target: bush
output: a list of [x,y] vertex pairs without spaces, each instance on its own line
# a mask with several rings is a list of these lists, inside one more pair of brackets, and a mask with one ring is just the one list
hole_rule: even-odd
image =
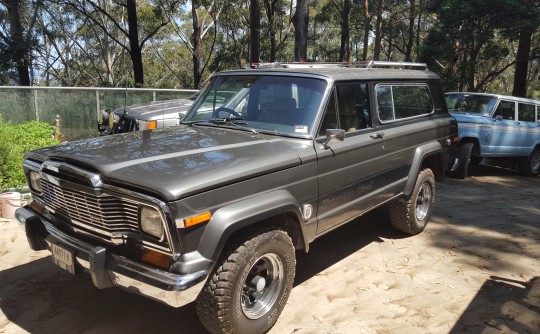
[[17,125],[14,125],[9,122],[5,122],[0,115],[0,189],[5,189],[11,187],[20,187],[26,184],[26,182],[22,168],[22,161],[25,153],[37,148],[58,144],[58,141],[51,137],[55,130],[54,126],[42,122],[32,121]]

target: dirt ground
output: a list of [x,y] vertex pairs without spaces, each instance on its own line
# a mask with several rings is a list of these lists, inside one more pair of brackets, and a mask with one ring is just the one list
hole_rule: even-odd
[[[431,222],[422,234],[410,238],[397,233],[390,227],[381,209],[371,213],[316,240],[308,254],[298,254],[295,286],[285,309],[270,334],[314,333],[540,333],[540,177],[528,178],[522,177],[511,171],[479,165],[466,180],[449,179],[444,183],[437,183],[436,208]],[[28,247],[23,230],[13,220],[4,220],[0,221],[0,333],[205,333],[196,316],[194,305],[174,309],[117,289],[98,290],[94,288],[88,275],[73,276],[52,265],[49,252],[33,252]]]

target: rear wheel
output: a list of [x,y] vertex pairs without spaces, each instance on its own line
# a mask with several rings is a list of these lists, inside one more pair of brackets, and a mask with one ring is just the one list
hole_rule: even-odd
[[469,165],[471,161],[471,155],[474,145],[472,142],[468,142],[461,145],[458,150],[456,157],[458,160],[458,164],[455,170],[452,171],[452,176],[462,179],[466,177],[468,173]]
[[402,232],[413,235],[421,233],[426,226],[431,216],[433,210],[435,198],[435,179],[433,173],[430,169],[424,169],[419,174],[414,188],[410,196],[403,198],[399,198],[391,202],[389,208],[390,216],[390,220],[394,228]]
[[291,291],[295,273],[295,253],[292,241],[286,232],[279,230],[272,230],[255,235],[238,245],[232,246],[227,255],[210,277],[198,298],[196,306],[198,315],[203,325],[212,333],[265,333],[273,326],[284,307]]
[[521,174],[527,176],[535,176],[539,174],[540,166],[540,151],[539,149],[535,149],[530,155],[526,157],[521,159],[519,162],[519,169]]

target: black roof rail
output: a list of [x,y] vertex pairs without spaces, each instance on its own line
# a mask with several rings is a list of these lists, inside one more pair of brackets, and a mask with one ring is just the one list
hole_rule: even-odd
[[390,68],[405,69],[403,68],[422,70],[428,70],[427,64],[423,63],[404,62],[382,61],[363,61],[361,62],[284,62],[262,63],[252,63],[249,67],[262,69],[269,68],[315,68],[350,67],[373,68]]

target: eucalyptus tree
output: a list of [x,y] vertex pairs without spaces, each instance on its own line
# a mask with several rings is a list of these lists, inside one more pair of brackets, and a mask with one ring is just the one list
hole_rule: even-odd
[[17,83],[22,86],[31,86],[30,69],[32,61],[32,51],[36,44],[33,29],[38,11],[40,0],[31,1],[11,0],[0,0],[0,41],[2,45],[4,59],[3,64],[8,70],[13,67],[15,68]]
[[[538,0],[429,0],[428,7],[436,14],[437,22],[430,32],[428,39],[424,45],[423,58],[428,62],[439,65],[442,69],[442,74],[449,89],[473,91],[482,91],[489,90],[490,85],[496,82],[501,82],[501,77],[512,76],[510,69],[515,66],[514,95],[526,96],[527,73],[527,66],[535,56],[530,44],[539,28],[537,17],[540,10],[540,4]],[[505,89],[496,93],[510,93]]]
[[307,58],[307,43],[308,37],[309,15],[309,4],[310,0],[297,0],[296,3],[295,12],[293,22],[295,28],[294,61],[305,61]]
[[[84,1],[74,0],[60,0],[61,3],[72,7],[86,17],[91,23],[99,28],[103,34],[107,36],[110,41],[117,44],[125,50],[130,56],[133,69],[134,86],[144,86],[144,75],[142,51],[146,43],[160,31],[160,30],[170,22],[164,12],[169,11],[173,12],[180,2],[176,1],[159,1],[113,0],[88,0]],[[114,30],[120,32],[120,37],[110,31],[110,25],[114,26]],[[145,16],[143,21],[139,17],[143,12]]]

